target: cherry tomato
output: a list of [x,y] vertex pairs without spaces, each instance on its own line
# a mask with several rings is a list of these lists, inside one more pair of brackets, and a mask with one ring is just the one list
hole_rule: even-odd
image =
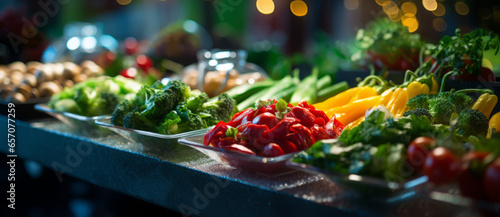
[[134,79],[138,72],[136,68],[130,67],[132,68],[128,68],[121,71],[120,75],[124,77]]
[[461,172],[458,178],[458,183],[461,194],[467,197],[478,199],[482,199],[486,198],[486,194],[483,187],[482,182],[482,174],[478,171],[472,171],[479,168],[474,168],[474,165],[482,164],[482,162],[486,156],[490,154],[487,152],[477,151],[473,151],[466,154],[462,157],[462,165]]
[[141,54],[136,57],[136,63],[134,64],[138,65],[136,66],[145,72],[148,72],[149,70],[153,65],[153,63],[151,59],[145,55]]
[[234,151],[246,154],[256,155],[255,152],[248,148],[242,145],[238,144],[233,144],[229,146],[222,147],[223,149],[228,150]]
[[497,157],[495,160],[488,165],[484,173],[483,182],[484,188],[489,199],[496,202],[500,202],[500,157]]
[[124,45],[125,53],[129,55],[133,55],[133,54],[137,53],[139,45],[139,44],[136,39],[132,37],[129,37],[125,39],[123,43]]
[[285,154],[281,147],[278,144],[274,143],[269,143],[269,144],[265,146],[261,152],[260,151],[259,156],[269,157],[273,157],[280,156]]
[[263,112],[265,113],[260,114],[252,120],[252,124],[261,125],[265,125],[269,127],[269,128],[273,128],[277,123],[278,121],[275,115],[272,114],[268,112]]
[[407,152],[407,159],[408,163],[412,166],[416,173],[418,173],[422,172],[425,161],[426,158],[429,151],[430,150],[435,146],[435,139],[428,137],[418,137],[412,141],[408,147]]
[[430,182],[435,183],[433,184],[440,185],[449,182],[453,180],[459,175],[460,171],[460,165],[459,161],[453,152],[443,147],[438,147],[428,154],[425,163],[424,168],[424,172],[427,176]]

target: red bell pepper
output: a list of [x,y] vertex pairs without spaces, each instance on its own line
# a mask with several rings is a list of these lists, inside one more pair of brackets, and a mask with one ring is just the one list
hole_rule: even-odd
[[[330,136],[326,130],[322,127],[318,126],[320,125],[315,124],[311,129],[312,134],[314,137],[316,141],[324,139],[328,139]],[[320,120],[322,120],[321,118]]]
[[246,128],[242,131],[241,135],[250,145],[254,146],[257,150],[261,150],[266,144],[267,146],[267,141],[264,140],[263,135],[265,131],[270,130],[268,129],[270,128],[265,125],[258,125],[250,123],[246,125]]
[[345,127],[345,125],[344,125],[333,116],[331,120],[325,125],[325,129],[330,136],[330,138],[337,138],[341,133]]
[[203,144],[208,145],[212,144],[213,146],[217,146],[218,144],[218,140],[219,140],[224,137],[225,137],[225,133],[228,129],[228,128],[225,122],[221,121],[217,123],[217,124],[214,128],[210,130],[204,135]]
[[292,142],[286,139],[281,139],[277,141],[278,144],[286,154],[289,153],[297,152],[297,148],[295,144]]
[[295,124],[291,126],[290,127],[290,131],[296,133],[301,141],[303,141],[303,143],[306,147],[306,149],[312,146],[316,141],[310,129],[301,124]]
[[313,127],[314,123],[315,116],[308,110],[306,108],[300,107],[295,107],[291,109],[290,113],[292,113],[295,118],[299,119],[301,124],[308,128],[309,128]]
[[244,118],[250,115],[253,115],[254,111],[252,108],[248,108],[235,114],[231,120],[227,124],[233,127],[235,127],[239,126]]

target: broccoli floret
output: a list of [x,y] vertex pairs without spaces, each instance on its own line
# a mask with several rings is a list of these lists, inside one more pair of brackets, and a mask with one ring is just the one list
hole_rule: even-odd
[[155,123],[137,111],[132,111],[125,115],[124,119],[123,120],[123,126],[127,128],[131,128],[141,130],[156,132],[155,129]]
[[111,123],[118,126],[123,126],[123,120],[126,115],[133,110],[134,110],[134,105],[129,101],[123,101],[115,107],[111,117]]
[[407,107],[409,110],[413,110],[419,108],[429,109],[429,98],[430,100],[433,96],[434,95],[424,94],[420,94],[408,100]]
[[165,118],[160,125],[156,127],[157,132],[161,133],[162,134],[175,134],[180,131],[179,130],[178,123],[182,122],[180,117],[177,113],[176,111],[171,111]]
[[181,102],[187,99],[190,95],[190,88],[185,84],[177,80],[170,81],[162,90],[156,91],[146,100],[142,114],[148,118],[152,120],[160,120],[172,110]]
[[462,110],[459,115],[457,119],[457,124],[453,127],[458,130],[457,132],[462,135],[466,136],[475,135],[486,135],[488,130],[488,118],[482,113],[477,110],[469,108],[465,108],[467,109]]
[[228,122],[230,119],[232,115],[235,105],[235,101],[228,94],[224,93],[223,93],[219,96],[218,101],[214,102],[204,103],[203,106],[203,111],[212,115],[214,118],[216,122],[221,121],[223,121]]
[[162,89],[166,86],[160,82],[162,81],[156,81],[155,84],[154,82],[152,86],[151,84],[151,88],[156,89]]
[[429,118],[429,120],[432,120],[432,116],[428,110],[424,108],[417,108],[413,110],[406,111],[403,116],[412,116],[410,115],[414,114],[418,116],[421,117],[425,116]]
[[90,105],[93,100],[94,100],[96,93],[92,88],[85,86],[83,86],[83,87],[76,90],[74,94],[74,99],[76,102],[80,107],[83,113],[87,113],[87,109]]
[[60,99],[62,100],[58,100],[54,105],[54,110],[57,112],[65,112],[77,114],[82,114],[81,110],[77,103],[72,99]]
[[436,124],[442,124],[449,125],[451,116],[456,110],[456,108],[454,104],[446,97],[442,96],[438,96],[433,98],[429,100],[429,111],[433,117],[435,125]]
[[168,84],[163,87],[163,90],[171,92],[178,94],[181,93],[181,96],[180,101],[183,101],[188,99],[191,95],[191,90],[189,86],[188,86],[184,83],[178,80],[171,80]]
[[459,93],[455,93],[451,94],[449,100],[450,98],[451,102],[455,104],[456,108],[456,112],[459,113],[463,110],[469,108],[471,108],[474,104],[475,103],[473,99],[467,95],[463,93],[457,92]]
[[171,111],[165,118],[162,122],[156,129],[159,133],[166,134],[176,134],[188,131],[197,130],[197,129],[206,128],[207,126],[201,117],[201,116],[190,112],[189,110],[185,109],[181,115],[178,111]]
[[146,86],[142,86],[136,94],[131,103],[136,107],[139,109],[140,108],[145,105],[147,100],[156,92],[155,89]]
[[[197,94],[192,94],[190,98],[186,101],[186,106],[189,110],[196,111],[202,108],[203,104],[208,101],[208,96],[205,92],[201,92]],[[194,92],[193,90],[192,92]]]

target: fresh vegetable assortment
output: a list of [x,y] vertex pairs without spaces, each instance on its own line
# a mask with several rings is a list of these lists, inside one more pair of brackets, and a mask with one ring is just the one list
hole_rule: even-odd
[[90,78],[83,82],[77,83],[74,87],[70,88],[66,87],[59,93],[52,96],[48,104],[48,106],[58,112],[67,112],[85,116],[95,116],[108,115],[112,114],[114,109],[121,101],[133,98],[142,85],[134,80],[122,77],[123,76],[109,77],[103,76],[105,77]]
[[274,100],[262,101],[258,101],[256,109],[250,108],[246,109],[235,114],[229,122],[220,122],[212,129],[205,134],[203,141],[204,145],[235,151],[248,154],[269,157],[274,157],[307,149],[312,146],[315,142],[324,139],[329,139],[338,137],[345,126],[334,118],[328,118],[324,112],[315,108],[304,101],[299,102],[297,106],[293,106],[282,99],[278,101]]
[[151,86],[142,86],[133,99],[126,100],[117,105],[112,114],[111,123],[119,126],[164,134],[175,134],[200,129],[207,128],[216,124],[220,121],[229,121],[234,110],[235,106],[234,100],[228,95],[223,93],[219,97],[217,101],[212,102],[208,102],[208,95],[205,93],[190,89],[186,84],[176,80],[172,80],[166,86],[158,81]]

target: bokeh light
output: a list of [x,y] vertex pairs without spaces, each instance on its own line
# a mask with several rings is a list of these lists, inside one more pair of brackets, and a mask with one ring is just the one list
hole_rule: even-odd
[[431,12],[436,16],[444,16],[446,12],[446,8],[445,7],[442,3],[438,3],[437,6],[436,10],[435,10]]
[[408,28],[409,33],[414,32],[418,29],[419,25],[418,21],[417,19],[413,17],[411,17],[404,19],[402,22],[403,26],[409,27]]
[[271,0],[257,0],[256,2],[256,6],[259,12],[263,14],[270,14],[274,12],[275,6],[273,1]]
[[359,0],[344,0],[344,7],[349,10],[356,10],[359,6]]
[[433,21],[433,26],[435,30],[442,32],[446,30],[447,29],[447,25],[446,21],[442,18],[435,18]]
[[417,8],[415,3],[411,2],[406,2],[402,4],[401,8],[404,14],[408,14],[408,13],[416,15],[417,13]]
[[492,18],[492,13],[490,9],[486,8],[480,8],[479,11],[479,13],[482,19],[488,20],[488,19]]
[[117,0],[117,3],[121,5],[126,5],[130,4],[132,0]]
[[462,2],[456,2],[455,5],[455,10],[456,10],[458,14],[463,15],[467,15],[469,12],[469,8],[466,3]]
[[376,0],[376,3],[381,6],[385,6],[391,2],[390,0]]
[[436,0],[422,0],[422,3],[425,9],[429,11],[433,11],[437,9],[437,4]]
[[308,10],[308,8],[305,2],[301,0],[295,0],[290,3],[290,9],[294,15],[299,16],[304,16],[307,14]]

